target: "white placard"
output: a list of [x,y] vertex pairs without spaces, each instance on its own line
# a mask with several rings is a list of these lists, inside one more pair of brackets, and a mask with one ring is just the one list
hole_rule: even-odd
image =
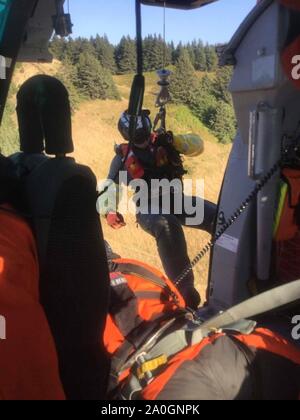
[[230,251],[230,252],[237,253],[238,250],[239,240],[236,238],[226,234],[223,234],[217,242],[216,244],[221,247],[226,249]]

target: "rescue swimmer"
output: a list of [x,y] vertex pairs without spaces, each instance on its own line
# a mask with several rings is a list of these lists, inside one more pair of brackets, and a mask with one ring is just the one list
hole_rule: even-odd
[[[114,197],[116,189],[111,187],[122,182],[119,175],[124,171],[128,173],[127,186],[132,180],[143,179],[148,186],[147,208],[137,210],[136,218],[138,225],[146,232],[155,238],[158,250],[165,272],[170,279],[175,280],[190,263],[183,227],[187,225],[187,219],[194,216],[186,213],[183,205],[181,214],[175,213],[176,201],[182,203],[186,200],[191,201],[193,209],[201,205],[201,198],[197,197],[186,198],[183,193],[183,188],[168,190],[170,206],[164,207],[161,188],[153,194],[152,186],[154,180],[178,181],[182,187],[183,178],[186,173],[182,160],[181,155],[197,156],[203,152],[203,141],[196,135],[174,136],[172,132],[164,132],[160,133],[152,132],[152,124],[149,111],[144,110],[136,120],[135,136],[131,144],[129,140],[130,117],[127,111],[123,113],[118,124],[119,133],[126,142],[115,147],[115,153],[107,178],[110,182],[110,186],[100,197],[98,201],[98,212],[105,217],[108,224],[114,229],[119,229],[125,226],[124,216],[118,212],[118,208],[109,207],[106,203],[114,203]],[[188,306],[195,309],[200,305],[200,296],[194,286],[194,277],[192,271],[179,286]],[[204,230],[212,234],[216,213],[216,205],[208,201],[204,201],[204,218],[203,223],[192,227]],[[155,195],[159,196],[158,202],[152,203]]]

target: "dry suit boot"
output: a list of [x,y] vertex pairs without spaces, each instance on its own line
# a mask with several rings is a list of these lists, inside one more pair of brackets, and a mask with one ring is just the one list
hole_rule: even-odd
[[[180,221],[175,215],[170,215],[138,214],[137,217],[138,222],[142,228],[156,239],[159,255],[163,265],[166,275],[174,282],[186,268],[190,264],[190,260],[188,256],[187,247],[182,226]],[[200,296],[196,289],[194,287],[194,276],[192,270],[177,286],[179,290],[185,299],[187,305],[193,309],[197,309],[201,301]]]

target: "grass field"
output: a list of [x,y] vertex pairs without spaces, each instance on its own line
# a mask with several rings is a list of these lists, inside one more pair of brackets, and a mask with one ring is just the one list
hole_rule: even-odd
[[[88,101],[81,103],[79,110],[73,115],[73,136],[75,147],[74,157],[80,163],[90,166],[99,180],[106,178],[110,162],[114,155],[114,144],[122,141],[117,129],[117,123],[121,112],[127,108],[132,76],[115,76],[114,79],[122,96],[122,101]],[[219,144],[215,138],[201,122],[191,114],[187,107],[183,106],[170,105],[168,112],[168,128],[177,133],[185,133],[192,131],[200,135],[205,141],[205,153],[198,158],[184,159],[191,178],[205,180],[205,198],[212,201],[217,201],[224,172],[230,151],[230,147]],[[102,222],[105,237],[119,254],[125,257],[136,258],[156,266],[161,267],[154,240],[137,227],[133,215],[126,218],[127,226],[119,231],[114,231],[106,225],[105,221]],[[18,86],[29,77],[39,73],[55,74],[60,65],[57,61],[53,64],[23,65],[16,75],[14,82]],[[209,239],[209,235],[200,231],[185,227],[185,232],[190,256],[193,258]],[[158,90],[156,83],[156,74],[146,74],[146,85],[145,106],[151,110],[153,118],[155,114],[155,96]],[[203,297],[207,282],[209,258],[208,255],[198,266],[195,271],[197,285]],[[176,250],[176,244],[174,244],[174,253]]]

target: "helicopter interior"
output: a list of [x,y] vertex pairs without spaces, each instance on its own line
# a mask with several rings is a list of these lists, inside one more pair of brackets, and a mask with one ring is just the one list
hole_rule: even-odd
[[[219,200],[219,217],[216,226],[216,236],[210,261],[208,305],[201,315],[206,318],[250,298],[253,289],[248,286],[254,280],[258,290],[267,290],[274,285],[270,280],[273,267],[273,223],[278,201],[279,166],[282,156],[282,137],[294,137],[292,141],[299,142],[299,123],[300,95],[295,83],[287,74],[281,60],[283,50],[300,35],[300,10],[285,6],[281,0],[261,0],[244,21],[223,53],[221,63],[235,67],[230,87],[238,121],[238,133],[233,146]],[[37,244],[41,271],[40,278],[41,303],[46,313],[56,345],[64,389],[69,399],[99,399],[104,393],[105,380],[90,373],[96,371],[108,373],[108,361],[104,352],[99,355],[98,344],[99,331],[103,331],[105,320],[103,308],[107,308],[109,297],[109,278],[102,229],[95,207],[96,195],[96,179],[91,170],[68,157],[73,149],[73,143],[58,142],[53,132],[52,142],[40,147],[31,142],[22,146],[22,155],[34,155],[45,148],[48,155],[26,178],[24,198]],[[54,30],[60,35],[70,35],[72,28],[71,19],[64,11],[64,0],[0,0],[0,53],[5,59],[7,76],[0,81],[0,118],[4,110],[16,62],[49,62],[53,59],[47,47]],[[218,0],[140,0],[143,5],[187,9],[206,6]]]

